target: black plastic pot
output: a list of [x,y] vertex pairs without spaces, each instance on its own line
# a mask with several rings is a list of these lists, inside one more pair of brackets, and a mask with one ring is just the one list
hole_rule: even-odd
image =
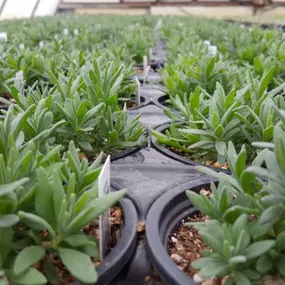
[[[151,143],[152,145],[156,150],[170,158],[171,158],[185,164],[196,166],[202,166],[210,168],[216,171],[222,172],[230,174],[231,172],[228,170],[217,168],[210,166],[205,166],[204,164],[188,159],[184,158],[184,157],[177,154],[173,152],[163,145],[159,144],[156,138],[152,134],[151,136]],[[155,131],[163,133],[167,130],[170,125],[170,123],[166,123],[161,125],[160,125],[153,129],[155,130]]]
[[[185,159],[184,157],[177,154],[171,151],[166,147],[163,145],[159,144],[156,138],[152,134],[151,136],[151,143],[152,145],[156,150],[170,158],[175,159],[175,160],[185,164],[197,166],[199,165],[199,166],[203,165],[203,164],[192,161],[193,160]],[[153,129],[158,132],[165,133],[165,132],[170,125],[169,123],[165,123],[167,124],[163,124],[158,126],[157,127]]]
[[182,271],[178,267],[171,259],[167,251],[168,236],[172,233],[182,220],[194,214],[196,211],[190,200],[186,197],[185,190],[191,190],[197,192],[202,188],[208,186],[211,181],[205,177],[204,178],[195,180],[188,184],[176,186],[163,195],[154,202],[149,211],[146,220],[146,238],[147,250],[150,261],[163,281],[168,285],[192,285],[197,284],[192,280]]
[[[140,105],[129,108],[127,109],[130,110],[135,110],[143,107],[149,104],[150,102],[150,98],[144,97],[146,96],[141,95],[140,98],[141,103]],[[135,95],[132,95],[130,102],[135,102]]]
[[161,96],[156,98],[155,97],[153,101],[154,103],[154,104],[163,109],[163,108],[167,107],[167,108],[171,109],[174,107],[169,103],[166,101],[169,100],[169,95],[163,95]]
[[10,106],[6,106],[2,105],[1,107],[0,105],[0,110],[3,110],[7,111],[9,107]]
[[[139,146],[131,147],[121,151],[117,154],[113,155],[111,155],[111,160],[112,162],[126,157],[131,155],[139,151],[147,145],[148,141],[149,133],[147,129],[146,128],[144,132],[141,136],[139,140],[140,140],[140,144]],[[105,160],[104,158],[102,162],[106,161]]]
[[[117,244],[112,251],[108,254],[97,268],[98,278],[96,285],[104,285],[108,284],[117,277],[117,276],[122,270],[130,259],[135,250],[136,246],[137,238],[137,227],[138,219],[137,212],[133,203],[128,198],[124,198],[117,203],[122,208],[123,212],[124,220],[124,225],[122,231],[121,237]],[[76,284],[81,284],[80,282]]]

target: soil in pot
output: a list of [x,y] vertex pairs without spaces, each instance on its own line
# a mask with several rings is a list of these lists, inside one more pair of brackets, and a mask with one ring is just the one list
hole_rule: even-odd
[[[11,102],[12,103],[16,103],[15,101],[9,92],[5,92],[1,94],[1,97]],[[9,106],[10,105],[5,104],[1,102],[0,103],[0,109],[4,109],[7,110]]]
[[[52,264],[55,270],[53,278],[57,280],[57,284],[66,285],[74,285],[76,278],[71,275],[70,274],[61,261],[55,253],[51,253],[46,255],[44,259],[45,263]],[[121,236],[121,230],[124,226],[123,213],[122,209],[119,207],[113,207],[110,211],[110,216],[109,220],[111,229],[110,231],[111,235],[110,241],[108,247],[109,252],[115,247],[119,240]],[[99,229],[99,225],[98,220],[94,220],[93,222],[85,226],[82,230],[85,234],[94,237],[99,241],[100,234]],[[44,266],[44,262],[42,261],[35,266],[45,274]],[[100,261],[96,260],[93,260],[94,268],[100,265]],[[48,284],[53,284],[49,282]]]
[[229,169],[229,165],[227,163],[221,164],[217,161],[208,159],[203,160],[192,154],[184,152],[182,150],[172,147],[166,146],[167,149],[176,154],[181,156],[186,159],[191,160],[196,163],[199,164],[205,165],[206,166],[210,166],[214,168],[227,170]]
[[140,98],[140,105],[137,104],[135,98],[135,96],[132,96],[130,100],[127,103],[127,109],[132,109],[138,107],[143,104],[145,104],[143,103],[147,100],[142,96]]
[[194,227],[186,226],[185,225],[186,222],[204,222],[208,220],[208,217],[200,213],[197,213],[192,216],[186,219],[182,220],[178,227],[175,229],[169,237],[168,244],[168,251],[171,258],[177,265],[181,270],[185,272],[192,280],[194,276],[198,271],[196,269],[191,267],[191,263],[196,260],[202,257],[200,250],[209,250],[208,246],[204,243],[200,236],[198,232]]

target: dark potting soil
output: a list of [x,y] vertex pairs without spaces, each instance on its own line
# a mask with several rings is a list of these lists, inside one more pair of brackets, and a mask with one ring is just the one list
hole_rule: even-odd
[[[5,92],[1,94],[1,97],[9,101],[11,101],[11,103],[16,103],[14,99],[10,93],[9,92]],[[0,107],[6,107],[7,105],[0,102]]]
[[204,242],[201,238],[197,230],[192,226],[185,226],[185,222],[205,222],[210,218],[200,213],[198,213],[193,216],[181,221],[179,227],[175,229],[169,237],[168,246],[168,251],[171,258],[177,265],[177,267],[184,271],[192,280],[194,275],[199,271],[191,267],[191,263],[196,260],[202,257],[201,250],[209,250],[209,248]]
[[229,167],[228,163],[222,164],[221,165],[218,161],[212,160],[205,160],[199,159],[192,154],[190,154],[176,148],[172,147],[164,146],[167,148],[172,152],[183,157],[183,158],[194,161],[194,162],[202,164],[206,166],[211,166],[215,168],[227,170],[229,169]]
[[[53,267],[54,272],[53,273],[53,277],[57,280],[56,284],[67,285],[73,285],[76,278],[71,275],[67,270],[55,252],[46,255],[43,261],[33,266],[41,271],[42,271],[45,276],[45,267],[44,263],[49,264],[49,267]],[[109,247],[110,251],[115,247],[119,240],[121,236],[121,230],[124,224],[123,219],[123,212],[121,208],[117,207],[113,207],[110,211],[110,218],[109,218],[111,229],[110,231],[111,235]],[[84,233],[95,238],[95,239],[99,241],[100,234],[98,220],[94,220],[93,222],[87,225],[82,229]],[[94,265],[94,269],[100,264],[99,260],[92,259]],[[53,283],[48,282],[49,285]]]

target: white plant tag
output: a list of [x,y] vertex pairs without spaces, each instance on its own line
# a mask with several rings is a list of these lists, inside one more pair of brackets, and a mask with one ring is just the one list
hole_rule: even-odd
[[79,30],[78,29],[74,29],[74,35],[78,36],[77,35],[79,34]]
[[209,46],[211,45],[211,42],[209,40],[205,40],[204,43],[204,45]]
[[0,41],[2,41],[6,42],[7,40],[7,33],[5,32],[0,32]]
[[147,56],[143,56],[143,66],[144,74],[145,74],[148,64]]
[[40,41],[39,44],[40,49],[41,48],[44,47],[45,44],[44,41]]
[[65,28],[63,31],[64,36],[65,35],[68,35],[69,32],[68,29]]
[[25,50],[25,45],[23,43],[19,45],[19,48],[23,50],[24,48]]
[[15,74],[14,85],[18,90],[21,90],[22,85],[23,87],[24,79],[24,75],[22,70],[20,71]]
[[243,24],[240,25],[241,28],[245,28],[245,25]]
[[[106,253],[109,242],[110,236],[110,223],[109,225],[110,210],[107,210],[104,214],[100,216],[99,221],[100,241],[99,239],[100,249],[100,257],[101,263],[104,258]],[[101,197],[109,193],[110,193],[110,155],[109,155],[106,160],[99,175],[98,180],[98,196]]]
[[149,50],[149,57],[151,60],[153,56],[153,52],[151,47]]
[[145,71],[144,74],[144,79],[143,84],[146,84],[148,77],[151,67],[149,66],[148,66]]
[[137,77],[138,76],[135,76],[135,80],[136,86],[137,87],[136,90],[136,95],[135,97],[136,105],[139,106],[141,102],[140,97],[140,82]]
[[211,56],[215,57],[217,54],[217,46],[211,45],[208,47],[208,52],[209,56]]
[[162,25],[162,21],[163,20],[159,19],[154,29],[154,31],[158,31],[161,27]]

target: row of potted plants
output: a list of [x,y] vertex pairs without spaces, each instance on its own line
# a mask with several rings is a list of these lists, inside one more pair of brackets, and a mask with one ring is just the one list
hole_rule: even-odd
[[[163,125],[152,131],[152,145],[166,155],[187,164],[197,165],[196,170],[207,175],[193,181],[173,187],[155,201],[147,214],[146,225],[147,248],[149,257],[157,272],[165,284],[283,284],[285,275],[284,242],[284,163],[285,136],[284,87],[282,83],[280,68],[284,65],[281,49],[276,66],[268,51],[274,48],[276,42],[282,50],[284,42],[279,31],[263,31],[256,27],[250,30],[234,25],[226,26],[218,22],[197,20],[190,20],[191,27],[185,25],[186,21],[180,20],[184,24],[171,23],[172,31],[165,28],[166,36],[175,41],[168,44],[169,59],[163,72],[165,96],[159,100],[157,105],[163,105],[165,114],[171,119],[171,123]],[[270,65],[260,73],[256,70],[258,61],[253,58],[258,55],[259,48],[264,51],[264,59]],[[215,55],[209,53],[208,46],[204,39],[216,43],[220,52]],[[243,36],[241,43],[231,42],[238,34]],[[242,58],[248,53],[252,49],[252,58]],[[233,52],[228,46],[234,44],[237,50]],[[201,167],[202,163],[208,166],[212,165],[217,168]],[[178,58],[172,57],[178,53]]]
[[[172,56],[161,73],[163,79],[165,96],[158,99],[158,105],[164,108],[164,112],[171,119],[171,124],[164,125],[153,131],[153,145],[165,154],[188,164],[197,164],[201,163],[212,166],[228,168],[225,158],[224,148],[229,141],[233,142],[239,151],[244,144],[248,152],[248,163],[252,162],[259,150],[251,146],[254,141],[272,142],[274,127],[280,120],[274,110],[274,106],[284,111],[284,83],[279,84],[278,79],[280,68],[285,62],[277,57],[278,65],[272,65],[260,75],[254,68],[244,61],[242,67],[239,61],[222,50],[218,46],[218,53],[214,55],[209,52],[209,45],[203,41],[203,37],[209,27],[206,20],[205,28],[198,22],[188,27],[178,25],[167,31],[166,35],[171,37],[169,47],[171,56],[175,51],[175,47],[180,43],[178,57],[174,60]],[[231,32],[234,28],[243,34],[249,34],[248,38],[266,39],[270,36],[280,42],[280,50],[283,45],[281,34],[275,31],[264,31],[256,28],[251,31],[247,31],[235,25],[223,28],[223,33],[227,41],[233,40]],[[210,39],[219,44],[220,22],[218,22]],[[271,49],[275,42],[267,41],[267,50]],[[191,34],[195,35],[194,40],[186,37]],[[268,60],[269,54],[264,54]],[[251,47],[252,41],[247,44]],[[212,35],[216,36],[215,41]]]
[[[125,197],[127,190],[113,191],[103,196],[98,195],[98,178],[107,155],[111,154],[113,160],[126,156],[144,145],[148,139],[146,129],[139,123],[139,116],[129,117],[127,110],[137,104],[133,98],[136,88],[133,78],[135,74],[134,64],[142,62],[143,57],[153,45],[153,33],[154,19],[115,18],[111,23],[104,18],[69,17],[48,19],[26,20],[18,22],[1,23],[1,28],[7,31],[8,41],[1,43],[3,54],[1,61],[2,88],[1,92],[0,145],[1,180],[0,193],[0,284],[69,284],[73,283],[106,284],[113,280],[126,264],[130,258],[136,245],[137,212],[132,202]],[[108,254],[101,259],[99,245],[100,233],[99,218],[111,208],[110,225],[117,232],[108,245]]]

